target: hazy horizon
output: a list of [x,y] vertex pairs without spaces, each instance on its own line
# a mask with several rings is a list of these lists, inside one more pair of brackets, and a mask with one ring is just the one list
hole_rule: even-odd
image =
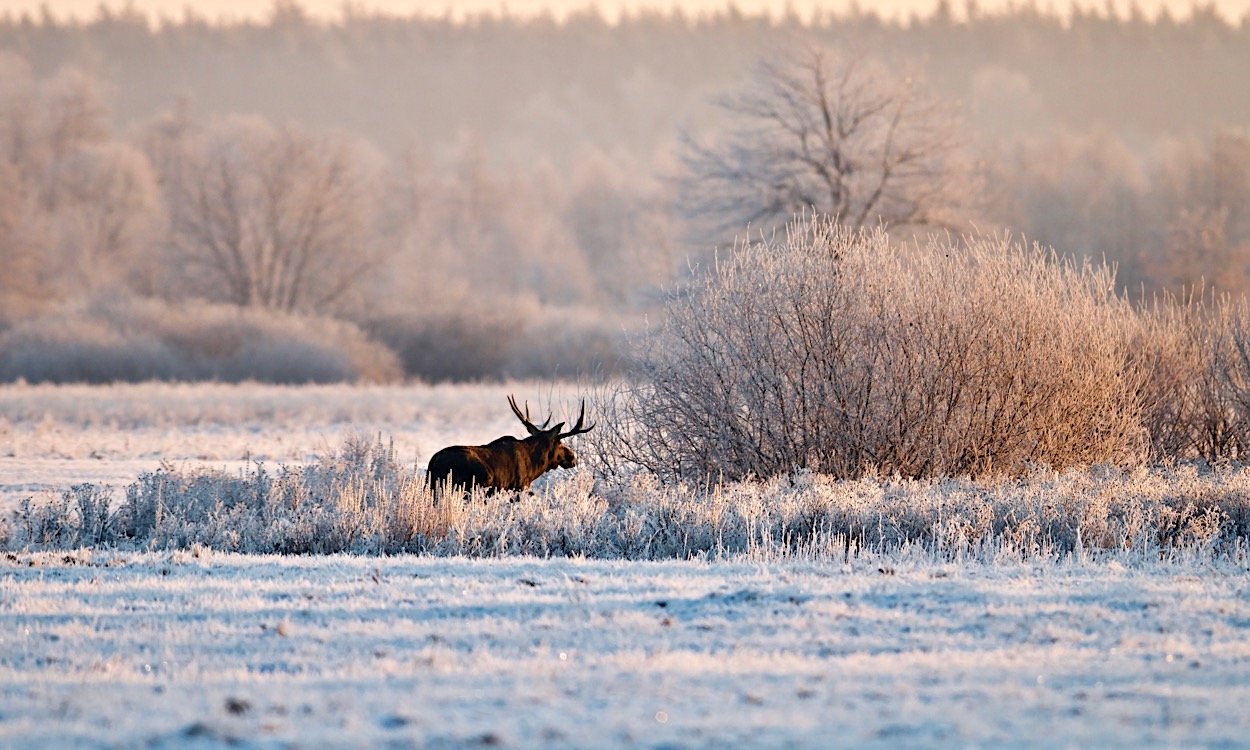
[[[558,18],[596,6],[609,19],[617,19],[622,13],[643,10],[671,11],[676,8],[694,14],[715,12],[732,6],[745,13],[779,16],[791,11],[806,19],[818,12],[844,13],[857,5],[862,9],[874,11],[887,18],[906,18],[912,15],[929,16],[939,0],[781,0],[659,0],[454,0],[296,0],[296,4],[317,19],[341,18],[346,5],[363,12],[379,12],[395,15],[451,16],[455,18],[506,11],[510,15],[529,17],[549,13]],[[102,7],[118,10],[129,6],[155,19],[180,19],[192,4],[197,15],[213,20],[263,20],[271,16],[275,3],[248,0],[140,0],[5,0],[0,1],[0,14],[29,14],[38,18],[45,6],[55,18],[87,20],[97,17]],[[1110,4],[1123,17],[1133,5],[1152,18],[1165,9],[1177,17],[1188,17],[1195,6],[1212,5],[1226,20],[1237,21],[1250,17],[1250,0],[1214,0],[1210,3],[1191,0],[1125,0],[1061,2],[1042,0],[1035,3],[1041,10],[1065,13],[1073,7],[1103,10]],[[1003,11],[1026,4],[1012,0],[975,0],[976,6],[985,12]],[[964,16],[967,1],[955,0],[949,4],[956,16]]]

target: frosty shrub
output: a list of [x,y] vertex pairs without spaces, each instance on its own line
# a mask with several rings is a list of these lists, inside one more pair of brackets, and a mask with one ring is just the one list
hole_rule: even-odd
[[784,237],[743,244],[670,302],[663,326],[639,346],[634,383],[606,399],[605,429],[596,439],[608,471],[638,466],[667,479],[767,477],[802,468],[845,479],[874,471],[907,477],[1017,475],[1039,464],[1057,469],[1101,463],[1129,464],[1140,461],[1148,447],[1139,398],[1141,371],[1129,366],[1129,340],[1136,324],[1134,310],[1114,293],[1112,272],[1105,267],[1062,260],[1047,250],[1001,238],[931,239],[895,247],[882,230],[848,230],[823,217],[794,222]]
[[1214,388],[1220,396],[1215,408],[1223,409],[1220,416],[1228,422],[1220,424],[1221,429],[1217,434],[1220,439],[1216,444],[1222,449],[1218,457],[1244,459],[1250,447],[1250,305],[1244,297],[1223,306],[1221,315],[1215,317],[1220,330],[1216,338]]
[[368,339],[357,327],[340,321],[258,309],[200,303],[173,305],[155,300],[96,301],[23,322],[0,335],[0,380],[9,381],[21,378],[31,382],[106,382],[156,380],[208,380],[289,383],[393,380],[401,374],[395,356],[386,347]]
[[208,471],[181,472],[169,467],[144,475],[126,490],[124,501],[111,518],[115,538],[151,544],[161,548],[181,548],[196,544],[224,550],[290,553],[322,553],[346,551],[383,551],[401,549],[419,535],[446,530],[444,517],[456,511],[446,507],[440,517],[421,481],[397,463],[392,446],[356,439],[345,444],[339,453],[308,467],[279,469],[275,474],[262,465],[237,475]]
[[0,531],[0,538],[20,538],[28,545],[58,548],[70,548],[96,546],[116,541],[110,520],[111,493],[105,488],[89,484],[80,484],[45,502],[37,502],[31,498],[25,499],[13,515],[8,531]]
[[392,446],[379,440],[355,439],[313,465],[272,470],[260,465],[238,473],[161,467],[125,489],[123,500],[114,506],[110,491],[90,484],[27,502],[0,526],[0,547],[19,550],[95,547],[186,549],[198,546],[244,553],[314,553],[577,556],[624,559],[805,557],[844,560],[860,555],[923,554],[941,559],[994,561],[1111,554],[1149,560],[1178,555],[1245,560],[1250,533],[1250,469],[1226,467],[1201,471],[1193,467],[1120,470],[1107,467],[1058,473],[1038,471],[1017,480],[862,478],[845,481],[805,471],[758,480],[709,484],[663,483],[645,472],[616,483],[597,482],[588,471],[553,471],[534,484],[532,493],[433,501],[422,470],[399,461]]
[[1132,364],[1144,374],[1140,395],[1144,425],[1150,437],[1151,458],[1157,460],[1200,458],[1210,462],[1244,457],[1245,432],[1250,414],[1237,398],[1238,382],[1243,382],[1248,363],[1238,355],[1244,307],[1224,300],[1195,297],[1184,299],[1165,297],[1140,309],[1138,326],[1130,346]]
[[1141,395],[1145,425],[1151,440],[1151,456],[1156,460],[1200,458],[1208,462],[1246,460],[1250,430],[1250,308],[1245,300],[1197,295],[1184,299],[1165,298],[1141,309],[1138,329],[1131,345],[1133,365],[1145,374]]

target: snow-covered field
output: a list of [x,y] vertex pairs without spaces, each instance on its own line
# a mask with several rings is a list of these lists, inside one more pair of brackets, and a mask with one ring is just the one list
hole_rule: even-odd
[[[1214,557],[1199,546],[1160,556],[1149,545],[1068,555],[975,555],[959,563],[919,548],[827,558],[665,562],[393,557],[249,557],[196,548],[169,552],[78,550],[0,554],[0,747],[136,746],[357,747],[566,746],[716,747],[727,746],[1250,746],[1250,580],[1244,552]],[[242,467],[253,461],[303,463],[334,452],[346,434],[393,436],[398,456],[420,465],[442,444],[485,441],[518,428],[503,399],[511,391],[540,409],[576,406],[576,388],[514,383],[508,386],[286,388],[261,386],[0,387],[0,507],[34,490],[54,490],[85,481],[124,484],[167,461],[176,466]],[[1159,478],[1055,481],[1074,497],[1158,486]],[[1209,481],[1235,496],[1246,479],[1230,475]]]
[[191,384],[156,384],[104,386],[0,385],[0,511],[12,507],[19,498],[43,491],[58,491],[81,481],[121,486],[167,462],[179,467],[242,468],[253,462],[296,464],[334,453],[347,435],[393,437],[398,455],[423,465],[431,454],[448,443],[484,443],[502,434],[524,433],[504,400],[510,392],[530,402],[535,414],[558,398],[557,408],[576,408],[574,387],[542,384],[402,386],[339,385],[292,387],[261,385]]
[[1194,567],[1038,564],[989,567],[861,560],[852,564],[644,563],[396,558],[266,558],[186,553],[14,555],[0,569],[0,747],[241,745],[245,747],[531,747],[1042,746],[1046,747],[1245,746],[1250,734],[1250,583],[1243,572]]

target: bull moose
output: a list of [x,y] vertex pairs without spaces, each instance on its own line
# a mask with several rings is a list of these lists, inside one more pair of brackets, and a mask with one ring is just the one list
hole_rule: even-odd
[[489,493],[503,490],[522,491],[541,475],[554,468],[573,468],[576,464],[576,458],[572,450],[560,442],[569,437],[588,432],[596,425],[584,426],[585,404],[583,399],[579,416],[571,431],[562,432],[564,421],[548,428],[551,416],[539,427],[530,420],[527,401],[523,413],[513,397],[509,395],[508,402],[513,412],[526,428],[530,436],[520,440],[511,436],[503,436],[485,445],[446,447],[435,453],[428,463],[427,480],[433,489],[449,484],[458,490],[470,490],[474,487],[482,487]]

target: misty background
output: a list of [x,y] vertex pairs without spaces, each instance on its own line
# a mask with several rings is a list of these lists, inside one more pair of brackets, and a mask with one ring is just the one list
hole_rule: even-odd
[[689,212],[686,148],[732,128],[732,113],[717,104],[765,61],[804,44],[867,60],[919,85],[958,115],[958,146],[975,173],[976,193],[947,224],[958,233],[1010,231],[1075,257],[1105,258],[1118,265],[1118,287],[1136,297],[1195,289],[1242,296],[1250,278],[1250,21],[1230,21],[1207,5],[1184,16],[1072,9],[1062,15],[1028,6],[990,13],[941,3],[926,17],[892,21],[863,10],[817,16],[640,12],[610,22],[593,9],[555,17],[406,18],[347,8],[333,21],[312,17],[296,3],[278,2],[266,21],[214,22],[190,12],[160,22],[134,10],[102,9],[89,21],[65,21],[46,13],[7,15],[0,22],[0,374],[5,380],[256,379],[286,382],[414,377],[434,380],[613,373],[622,340],[646,327],[661,298],[734,237],[710,233]]

